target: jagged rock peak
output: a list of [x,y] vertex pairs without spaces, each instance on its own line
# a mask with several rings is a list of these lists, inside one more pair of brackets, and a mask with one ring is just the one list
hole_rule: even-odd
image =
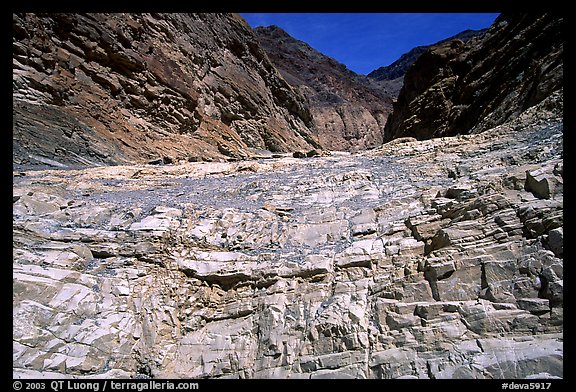
[[457,39],[461,40],[465,42],[478,37],[485,33],[489,29],[476,30],[472,30],[465,30],[453,36],[438,42],[433,45],[427,45],[417,46],[401,56],[400,58],[389,65],[381,67],[369,73],[367,76],[379,81],[387,80],[391,80],[404,77],[404,76],[411,65],[425,52],[432,46],[439,45]]
[[257,33],[264,33],[270,36],[272,36],[278,38],[283,38],[296,39],[293,37],[280,27],[276,25],[270,25],[268,26],[259,26],[254,29]]

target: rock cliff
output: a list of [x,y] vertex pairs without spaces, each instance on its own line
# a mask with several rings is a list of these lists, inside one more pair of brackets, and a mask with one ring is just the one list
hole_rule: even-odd
[[418,141],[403,138],[364,154],[337,153],[312,159],[278,158],[256,162],[198,163],[152,167],[144,165],[104,167],[75,170],[14,171],[13,196],[13,377],[141,378],[563,378],[563,147],[562,94],[555,93],[511,122],[479,134]]
[[240,16],[229,14],[13,14],[13,161],[17,164],[46,164],[54,166],[106,164],[154,161],[174,162],[180,160],[242,159],[251,156],[251,148],[282,152],[318,147],[311,115],[303,98],[283,80],[260,47],[250,28]]
[[562,88],[563,72],[563,61],[562,16],[546,14],[502,14],[484,36],[466,42],[455,40],[431,48],[419,57],[405,75],[404,84],[385,129],[385,141],[400,137],[414,137],[420,140],[436,137],[482,132],[515,117],[524,110],[538,103],[555,91]]
[[390,65],[381,67],[369,73],[367,76],[378,81],[391,80],[403,78],[406,73],[412,64],[424,53],[432,46],[442,45],[443,44],[456,39],[466,42],[485,33],[488,29],[484,29],[480,30],[466,30],[451,37],[440,41],[432,45],[417,46],[404,54]]
[[321,145],[332,150],[362,150],[379,146],[383,143],[383,129],[392,107],[392,99],[396,97],[401,86],[401,80],[379,82],[353,72],[332,58],[320,53],[305,43],[294,38],[277,26],[255,28],[255,33],[268,56],[287,81],[307,98]]

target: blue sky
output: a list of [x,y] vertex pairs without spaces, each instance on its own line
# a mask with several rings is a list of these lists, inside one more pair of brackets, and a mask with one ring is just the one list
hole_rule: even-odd
[[240,13],[252,27],[276,25],[282,28],[294,37],[307,43],[314,48],[346,65],[350,69],[361,74],[366,74],[381,66],[389,65],[405,53],[416,46],[432,44],[467,29],[480,29],[490,26],[499,14],[493,13]]

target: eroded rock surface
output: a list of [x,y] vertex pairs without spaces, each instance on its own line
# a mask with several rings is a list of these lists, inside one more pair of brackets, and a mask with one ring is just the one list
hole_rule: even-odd
[[516,117],[527,108],[537,104],[554,92],[562,88],[563,74],[563,17],[557,14],[513,13],[500,15],[486,33],[465,43],[461,40],[454,40],[430,48],[420,56],[406,74],[403,87],[386,124],[384,139],[388,141],[400,137],[414,137],[420,140],[438,137],[482,132]]
[[[556,93],[517,119],[481,134],[421,141],[403,139],[366,154],[337,153],[306,159],[288,157],[248,162],[198,163],[164,166],[121,166],[72,170],[14,171],[13,198],[13,377],[345,378],[563,378],[563,233],[562,96]],[[543,193],[533,187],[531,178],[556,184]]]
[[356,73],[346,68],[346,66],[319,52],[305,43],[296,39],[277,26],[257,27],[254,31],[260,43],[270,59],[288,83],[300,91],[307,100],[318,135],[319,140],[323,147],[331,150],[348,151],[356,151],[379,147],[383,141],[383,128],[392,109],[392,100],[396,98],[402,84],[402,79],[378,81]]
[[466,30],[460,33],[431,45],[418,46],[403,54],[400,58],[389,65],[380,67],[371,72],[367,75],[368,77],[378,81],[392,80],[399,79],[403,79],[405,74],[415,61],[432,46],[441,45],[456,39],[466,42],[483,34],[488,30],[486,28],[481,30]]
[[65,167],[83,165],[160,162],[245,159],[254,155],[254,149],[282,152],[319,148],[310,112],[303,97],[290,87],[270,62],[247,23],[239,15],[229,14],[13,14],[13,160],[14,164]]

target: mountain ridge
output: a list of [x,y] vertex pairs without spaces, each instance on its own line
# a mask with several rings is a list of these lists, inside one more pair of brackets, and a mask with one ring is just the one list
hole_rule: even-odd
[[423,45],[417,46],[402,55],[395,61],[389,65],[380,67],[367,74],[367,76],[379,81],[396,79],[404,76],[408,69],[417,59],[421,55],[429,49],[430,47],[440,45],[453,40],[458,39],[466,42],[472,39],[480,36],[485,33],[488,29],[477,30],[467,29],[455,35],[429,45]]
[[398,81],[378,82],[356,73],[334,59],[321,53],[308,44],[293,37],[279,27],[274,26],[256,27],[254,31],[267,54],[287,82],[300,91],[307,99],[318,134],[320,143],[326,148],[334,150],[349,150],[354,151],[378,147],[383,141],[383,128],[392,107],[392,102],[401,87]]
[[563,44],[562,35],[563,17],[551,14],[501,14],[490,28],[480,39],[466,43],[457,40],[434,46],[421,55],[409,69],[404,78],[404,83],[385,128],[385,141],[401,137],[414,137],[420,140],[431,138],[481,132],[515,117],[528,108],[540,102],[558,89],[562,90],[563,70]]

